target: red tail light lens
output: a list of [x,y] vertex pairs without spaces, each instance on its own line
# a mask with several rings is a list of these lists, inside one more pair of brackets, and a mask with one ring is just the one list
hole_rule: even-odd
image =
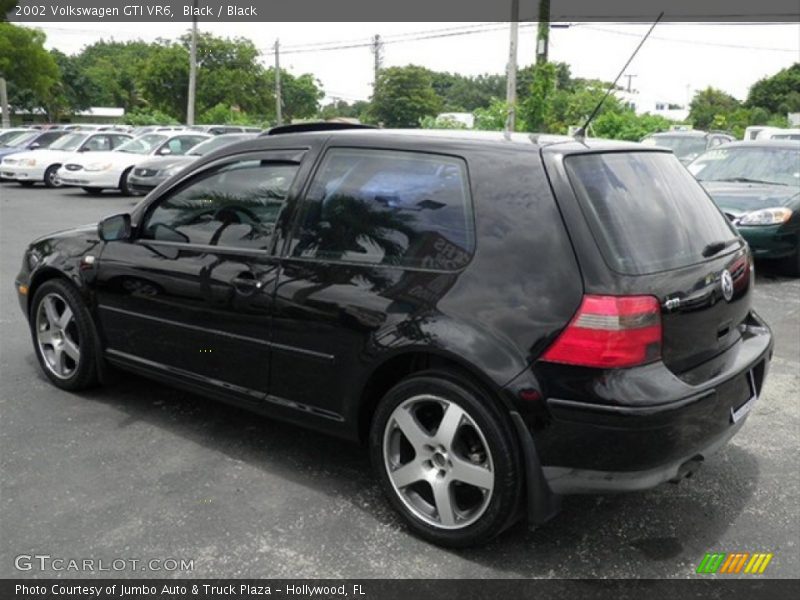
[[662,333],[660,304],[654,296],[605,296],[587,295],[569,325],[542,355],[544,361],[600,368],[616,368],[636,366],[658,360],[661,356]]

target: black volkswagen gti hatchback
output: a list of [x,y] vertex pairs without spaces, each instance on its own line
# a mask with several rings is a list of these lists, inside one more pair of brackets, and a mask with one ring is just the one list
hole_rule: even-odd
[[482,543],[525,517],[534,526],[556,514],[560,495],[644,489],[683,476],[738,431],[762,389],[772,351],[771,331],[752,309],[753,271],[748,247],[694,179],[669,151],[632,144],[595,141],[547,143],[533,135],[358,130],[273,134],[223,148],[160,185],[129,214],[108,217],[98,225],[53,234],[29,245],[16,284],[44,374],[62,390],[79,390],[106,379],[110,365],[368,445],[376,473],[390,501],[417,534],[437,544],[454,547]]

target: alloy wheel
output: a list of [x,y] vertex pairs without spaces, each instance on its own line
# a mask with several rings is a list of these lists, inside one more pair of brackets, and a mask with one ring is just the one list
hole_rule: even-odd
[[78,329],[72,309],[63,297],[56,293],[48,293],[39,304],[36,316],[36,336],[38,348],[46,366],[51,373],[61,379],[67,379],[74,374],[79,365],[81,356]]
[[485,437],[474,419],[456,403],[434,395],[419,395],[406,400],[395,408],[386,424],[383,439],[384,466],[395,491],[408,510],[427,524],[443,529],[461,529],[477,521],[485,512],[491,499],[495,481],[492,457]]

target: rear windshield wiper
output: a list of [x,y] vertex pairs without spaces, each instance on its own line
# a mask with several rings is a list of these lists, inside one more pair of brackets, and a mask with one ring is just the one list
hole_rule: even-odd
[[702,255],[705,259],[715,255],[719,253],[731,245],[739,242],[739,238],[735,238],[725,241],[718,241],[712,242],[706,245],[702,251]]
[[745,177],[732,177],[730,178],[726,178],[715,180],[717,181],[730,182],[751,183],[760,184],[783,185],[788,185],[784,183],[763,180],[753,179]]

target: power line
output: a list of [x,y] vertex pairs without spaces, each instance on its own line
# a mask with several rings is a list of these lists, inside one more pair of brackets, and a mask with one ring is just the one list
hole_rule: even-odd
[[[681,43],[714,47],[737,49],[766,51],[787,52],[797,52],[797,49],[792,49],[768,47],[740,45],[711,42],[706,42],[695,40],[689,40],[674,38],[667,38],[654,36],[650,39],[673,43]],[[582,24],[585,29],[601,32],[631,37],[641,37],[638,33],[608,29]]]

